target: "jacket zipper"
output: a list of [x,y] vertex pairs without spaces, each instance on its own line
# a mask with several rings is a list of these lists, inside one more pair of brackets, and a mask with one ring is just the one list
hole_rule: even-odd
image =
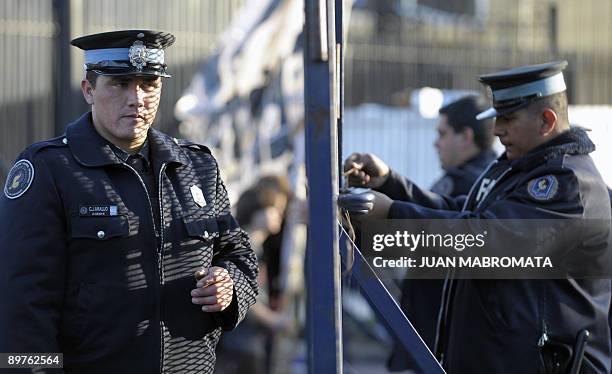
[[[163,236],[161,236],[156,225],[153,210],[151,203],[150,196],[145,183],[136,170],[126,163],[124,161],[122,164],[136,175],[144,190],[146,195],[152,224],[156,240],[158,263],[158,276],[161,284],[163,284],[163,278],[161,273],[162,269],[161,249],[163,246]],[[157,310],[160,317],[159,323],[160,331],[160,373],[162,373],[164,348],[163,343],[163,331],[161,319],[161,311]],[[160,207],[160,225],[163,233],[163,213],[161,209],[162,204],[161,201],[161,183],[159,189],[160,193],[158,198]],[[161,164],[159,180],[161,181],[161,176],[166,164]],[[160,294],[160,301],[158,305],[159,310],[161,307],[161,291]]]
[[[445,328],[447,320],[448,305],[449,297],[447,293],[450,293],[450,289],[452,286],[452,282],[450,278],[453,273],[449,271],[444,280],[441,301],[441,305],[438,314],[434,344],[434,354],[439,354],[440,363],[443,364],[444,361],[441,337],[442,332]],[[494,159],[480,175],[475,183],[471,187],[461,210],[462,212],[466,210],[467,206],[476,187],[480,183],[484,176],[498,161]]]
[[[158,183],[158,200],[160,216],[160,238],[158,252],[158,270],[160,285],[163,286],[165,282],[163,267],[163,258],[164,236],[164,217],[163,210],[162,187],[162,177],[167,163],[162,163],[159,174]],[[159,321],[160,335],[160,374],[163,373],[164,362],[165,344],[162,317]],[[159,309],[160,307],[160,318],[161,316],[162,294],[160,291]]]
[[[442,301],[438,316],[438,320],[434,342],[434,352],[440,354],[440,363],[444,365],[444,350],[442,346],[441,335],[446,328],[447,324],[448,314],[454,282],[452,278],[454,272],[451,269],[444,281],[442,293]],[[461,212],[465,211],[477,186],[478,186],[486,174],[498,161],[494,159],[480,175],[475,183],[471,187],[463,206]],[[496,184],[504,178],[512,169],[512,167],[508,167],[496,180]],[[486,195],[476,206],[477,209],[485,199],[486,199]]]
[[[136,170],[134,169],[126,163],[122,163],[122,166],[123,165],[129,169],[136,175],[142,186],[144,190],[147,197],[148,204],[153,227],[155,236],[157,240],[156,241],[156,245],[158,245],[159,232],[155,224],[153,209],[150,202],[150,196],[146,187],[146,185]],[[161,216],[161,211],[160,214]]]
[[539,339],[538,342],[538,347],[540,348],[544,347],[548,340],[549,339],[545,328],[543,333]]

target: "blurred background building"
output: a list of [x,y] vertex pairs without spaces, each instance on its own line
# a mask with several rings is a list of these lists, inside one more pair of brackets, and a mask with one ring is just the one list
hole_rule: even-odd
[[449,89],[480,90],[480,86],[475,77],[485,72],[555,59],[566,59],[570,64],[565,74],[571,104],[609,104],[612,100],[612,84],[606,79],[610,77],[609,61],[612,55],[612,27],[608,21],[612,13],[612,2],[596,0],[458,0],[454,1],[436,0],[357,0],[353,12],[348,35],[346,100],[348,107],[369,101],[387,104],[405,104],[406,92],[425,86]]

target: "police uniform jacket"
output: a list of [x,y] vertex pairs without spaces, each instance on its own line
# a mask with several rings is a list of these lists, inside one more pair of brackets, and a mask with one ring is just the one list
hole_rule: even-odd
[[[434,350],[436,323],[436,316],[440,308],[442,296],[443,280],[437,279],[409,280],[402,281],[400,306],[430,350]],[[448,169],[443,176],[434,183],[430,190],[437,194],[455,197],[468,194],[469,190],[479,176],[496,157],[494,150],[483,150],[463,164]],[[417,368],[417,364],[398,342],[396,343],[388,364],[390,370],[397,371]],[[387,182],[377,190],[389,196],[402,196],[404,190],[402,181],[403,177],[391,170]]]
[[[436,338],[436,348],[438,356],[449,373],[564,373],[568,371],[577,334],[587,328],[591,334],[585,353],[580,373],[610,373],[610,331],[607,322],[610,299],[610,279],[501,280],[457,279],[447,278],[444,288],[444,296]],[[478,218],[501,219],[554,219],[577,218],[610,220],[610,202],[606,187],[588,154],[594,150],[594,146],[583,130],[575,128],[538,147],[519,159],[509,160],[503,154],[477,181],[467,197],[450,198],[422,190],[407,180],[395,179],[396,199],[389,210],[389,218]],[[588,241],[579,241],[578,246],[607,247],[610,228],[609,224],[599,226]]]
[[[452,197],[456,197],[462,195],[467,195],[472,185],[480,175],[496,157],[494,150],[486,150],[480,152],[475,156],[463,164],[449,168],[445,173],[443,177],[436,181],[431,187],[431,191],[441,195],[447,195]],[[395,183],[390,183],[391,187]]]
[[[254,302],[257,292],[257,264],[246,235],[238,226],[230,214],[228,197],[215,160],[206,147],[176,140],[154,129],[149,129],[148,140],[157,191],[149,191],[139,174],[115,155],[108,142],[98,135],[91,122],[91,114],[87,113],[68,127],[64,136],[32,145],[18,157],[25,172],[10,175],[6,187],[21,189],[22,196],[2,195],[0,206],[0,352],[62,352],[64,356],[64,371],[68,373],[208,373],[214,370],[215,348],[222,330],[234,328]],[[194,271],[212,266],[219,266],[227,269],[234,283],[233,301],[227,309],[218,313],[204,313],[200,306],[192,304],[190,292],[196,285]],[[30,168],[33,175],[30,186],[28,172]],[[160,224],[155,226],[157,212]],[[149,198],[153,192],[158,199]]]

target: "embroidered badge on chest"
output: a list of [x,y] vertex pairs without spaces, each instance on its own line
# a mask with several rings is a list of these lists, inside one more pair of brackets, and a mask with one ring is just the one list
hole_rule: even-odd
[[551,175],[544,176],[533,179],[529,182],[527,187],[528,193],[531,197],[537,200],[542,201],[550,200],[555,196],[558,189],[558,182],[555,176]]
[[10,199],[16,199],[23,195],[30,187],[34,179],[34,168],[30,161],[22,159],[15,163],[9,172],[5,183],[4,192],[5,196]]
[[202,207],[206,206],[206,201],[203,192],[198,186],[194,185],[190,187],[190,191],[195,203],[199,206]]

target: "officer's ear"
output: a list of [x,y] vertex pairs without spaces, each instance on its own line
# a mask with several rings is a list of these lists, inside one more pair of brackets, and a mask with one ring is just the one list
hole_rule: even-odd
[[90,82],[86,79],[81,80],[81,87],[83,95],[86,101],[89,105],[93,105],[93,89],[94,89]]
[[540,116],[540,126],[539,131],[540,135],[544,136],[548,136],[555,130],[558,125],[558,117],[556,113],[553,109],[549,108],[545,108],[542,112]]

